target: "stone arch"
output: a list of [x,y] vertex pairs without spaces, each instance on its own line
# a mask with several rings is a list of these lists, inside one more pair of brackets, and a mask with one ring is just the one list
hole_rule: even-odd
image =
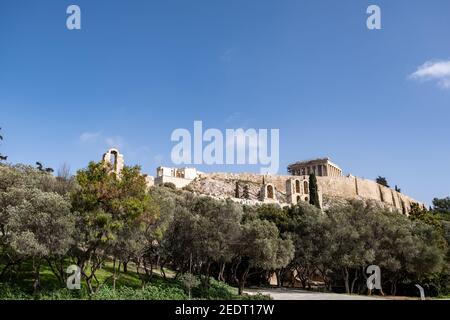
[[295,180],[295,192],[297,193],[301,193],[300,188],[300,182],[299,180]]
[[113,149],[110,149],[105,153],[103,157],[103,161],[112,165],[112,169],[116,174],[120,174],[124,166],[124,159],[122,154],[116,149],[112,148]]
[[273,184],[269,183],[267,184],[265,184],[261,187],[260,196],[261,201],[276,202],[276,190]]
[[113,167],[113,168],[116,172],[117,168],[118,162],[118,155],[119,155],[118,151],[114,149],[115,150],[110,150],[110,161],[109,161]]
[[305,194],[309,194],[309,185],[308,181],[305,180],[303,183],[304,191]]
[[297,196],[297,203],[301,202],[301,196]]

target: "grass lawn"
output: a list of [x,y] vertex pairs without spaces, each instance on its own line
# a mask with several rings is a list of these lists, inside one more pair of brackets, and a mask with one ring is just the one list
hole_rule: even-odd
[[[115,300],[183,300],[188,298],[183,286],[179,281],[174,279],[174,272],[164,268],[167,278],[165,279],[160,275],[159,271],[154,273],[153,279],[142,288],[141,280],[136,272],[136,268],[134,264],[128,263],[128,273],[121,272],[116,280],[116,288],[114,291],[112,282],[113,266],[112,261],[108,261],[103,268],[96,272],[96,276],[100,283],[104,283],[101,289],[96,293],[92,295],[89,294],[85,283],[82,279],[82,290],[70,290],[60,283],[47,264],[41,266],[41,291],[37,294],[33,294],[32,286],[34,280],[31,263],[24,263],[21,267],[19,275],[15,274],[7,274],[0,281],[0,300],[5,299],[29,299],[64,300],[72,299]],[[221,282],[211,279],[209,289],[193,288],[192,293],[193,299],[225,299],[229,300],[238,299],[251,299],[264,300],[269,298],[263,295],[253,296],[239,296],[237,289]],[[4,266],[0,265],[0,271]],[[71,263],[67,263],[67,267]]]

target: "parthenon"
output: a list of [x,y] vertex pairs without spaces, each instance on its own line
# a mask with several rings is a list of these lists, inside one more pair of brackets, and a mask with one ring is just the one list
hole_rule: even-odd
[[309,175],[314,173],[317,176],[325,177],[326,176],[333,177],[337,177],[342,176],[342,170],[328,158],[321,159],[317,159],[297,162],[289,165],[287,169],[290,174],[296,176],[300,176]]

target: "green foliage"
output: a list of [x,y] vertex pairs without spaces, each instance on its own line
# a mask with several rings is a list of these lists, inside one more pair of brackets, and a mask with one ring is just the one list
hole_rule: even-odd
[[[351,279],[357,277],[360,270],[370,264],[376,264],[382,268],[384,283],[390,285],[392,294],[396,293],[397,284],[412,279],[419,281],[443,269],[446,249],[442,245],[442,238],[433,227],[418,221],[411,221],[406,217],[397,213],[393,213],[371,201],[350,201],[347,205],[333,207],[327,213],[331,222],[330,227],[333,241],[336,245],[331,255],[334,262],[330,267],[337,274],[341,273],[347,292],[352,292]],[[361,282],[359,291],[364,289],[364,284]]]
[[243,293],[244,287],[251,270],[275,270],[281,268],[286,267],[292,259],[294,255],[294,247],[291,239],[281,239],[278,228],[274,223],[267,220],[262,220],[258,219],[245,219],[241,227],[242,229],[239,239],[233,246],[236,257],[234,267],[234,273],[233,277],[238,285],[239,294]]
[[411,203],[411,210],[409,214],[410,219],[413,221],[421,221],[429,225],[436,227],[434,228],[440,230],[442,227],[439,216],[434,213],[433,211],[429,211],[423,208],[423,207],[416,203]]
[[0,171],[0,248],[7,265],[2,272],[6,272],[9,268],[15,266],[23,259],[32,259],[34,270],[34,289],[37,290],[40,286],[40,268],[43,261],[50,261],[54,259],[61,259],[69,250],[74,243],[75,221],[68,198],[56,193],[51,190],[56,185],[55,178],[47,173],[39,171],[27,166],[17,166],[1,165]]
[[319,191],[318,190],[317,179],[315,175],[316,174],[310,174],[309,177],[309,189],[310,201],[309,199],[310,204],[315,206],[320,209]]
[[288,228],[290,221],[289,211],[283,209],[276,205],[264,204],[257,209],[257,214],[260,219],[267,220],[273,222],[277,227],[281,233],[285,232]]
[[[122,285],[115,289],[108,284],[104,286],[94,294],[90,294],[83,286],[81,290],[69,290],[65,288],[60,288],[46,289],[34,294],[25,290],[19,286],[6,283],[0,283],[0,300],[31,300],[35,299],[44,300],[71,300],[75,299],[84,300],[186,300],[188,296],[183,289],[183,285],[180,281],[174,280],[164,280],[156,277],[152,282],[148,284],[143,288],[138,288]],[[236,289],[222,282],[210,278],[210,285],[207,289],[196,286],[192,291],[194,299],[223,300],[235,300],[239,299],[250,300],[266,300],[270,297],[259,294],[254,296],[239,296]]]
[[286,266],[289,263],[293,256],[293,245],[290,239],[284,240],[280,238],[278,229],[274,223],[264,220],[255,219],[257,220],[250,220],[243,224],[241,237],[239,241],[237,252],[242,258],[248,261],[249,268],[260,268],[264,270],[271,270]]
[[166,182],[162,185],[165,187],[173,190],[176,190],[176,185],[174,183],[170,182]]
[[193,188],[189,185],[187,185],[183,187],[182,190],[190,192],[194,192]]
[[446,214],[444,215],[450,216],[450,197],[447,197],[442,199],[436,198],[433,199],[433,210],[441,214]]
[[201,282],[198,277],[190,273],[185,273],[179,277],[180,282],[181,282],[188,293],[189,299],[191,298],[191,293],[193,288],[195,288],[199,286]]
[[[7,156],[3,155],[4,154],[0,153],[0,161],[5,161],[7,160]],[[0,141],[3,141],[3,135],[0,134]],[[0,132],[2,128],[0,126]]]
[[183,272],[188,271],[190,263],[191,256],[194,269],[202,265],[207,265],[213,262],[220,263],[225,263],[230,261],[234,255],[232,248],[232,244],[236,242],[239,235],[242,212],[241,207],[230,200],[226,201],[219,201],[206,197],[196,197],[191,194],[186,193],[176,198],[176,203],[174,209],[174,218],[168,229],[163,242],[166,251],[176,267]]
[[[77,257],[84,276],[91,292],[95,292],[91,282],[105,257],[109,254],[125,262],[135,254],[145,249],[143,239],[148,228],[157,218],[158,209],[148,192],[144,176],[140,174],[140,166],[131,167],[125,166],[122,170],[120,176],[116,176],[110,164],[102,162],[96,163],[90,162],[88,168],[78,171],[76,178],[79,187],[72,195],[73,208],[78,216],[78,244]],[[95,262],[90,267],[89,276],[86,271],[87,263],[94,258]]]
[[9,242],[11,247],[19,256],[32,257],[37,257],[62,256],[66,253],[73,242],[72,236],[74,232],[74,218],[70,211],[70,205],[64,198],[57,194],[44,192],[38,189],[19,189],[12,192],[17,198],[18,202],[18,206],[10,206],[6,208],[5,212],[9,219],[6,224],[9,231]]
[[270,300],[270,297],[265,295],[260,294],[252,295],[238,295],[238,290],[232,287],[221,281],[216,280],[211,278],[209,282],[208,288],[200,287],[196,287],[193,291],[194,296],[201,299],[216,300]]
[[381,185],[389,188],[390,187],[388,183],[386,178],[381,176],[379,176],[376,178],[376,182]]
[[187,297],[183,290],[179,287],[155,285],[155,286],[150,285],[143,289],[135,289],[127,287],[121,287],[115,290],[108,286],[103,287],[101,290],[92,296],[92,300],[183,300],[187,299]]
[[[313,278],[322,277],[330,290],[345,287],[347,292],[365,293],[365,268],[372,263],[382,268],[383,287],[395,294],[398,286],[407,287],[419,282],[433,294],[444,294],[449,286],[449,244],[450,238],[449,199],[435,199],[432,212],[413,204],[409,218],[372,201],[357,200],[331,204],[322,212],[318,205],[317,179],[310,175],[311,204],[301,202],[295,206],[281,208],[275,205],[243,206],[230,200],[218,200],[169,186],[148,189],[139,167],[125,167],[118,177],[108,163],[91,163],[73,178],[66,172],[57,176],[28,166],[0,164],[0,298],[10,299],[185,299],[190,296],[201,299],[261,299],[266,297],[242,296],[246,283],[261,279],[264,283],[273,272],[280,276],[280,283],[294,272],[304,287],[310,287]],[[75,292],[64,289],[66,275],[63,268],[76,262],[82,267],[83,289]],[[168,274],[179,276],[175,279],[167,279]],[[245,184],[242,197],[249,191]],[[227,284],[238,285],[234,289]]]
[[36,162],[36,167],[38,171],[42,172],[53,173],[54,171],[53,169],[49,167],[45,168],[41,162]]

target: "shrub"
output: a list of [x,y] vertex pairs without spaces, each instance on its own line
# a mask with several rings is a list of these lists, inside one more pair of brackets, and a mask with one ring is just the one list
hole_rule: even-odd
[[177,189],[175,184],[170,182],[167,182],[163,184],[163,186],[171,189],[175,190]]

